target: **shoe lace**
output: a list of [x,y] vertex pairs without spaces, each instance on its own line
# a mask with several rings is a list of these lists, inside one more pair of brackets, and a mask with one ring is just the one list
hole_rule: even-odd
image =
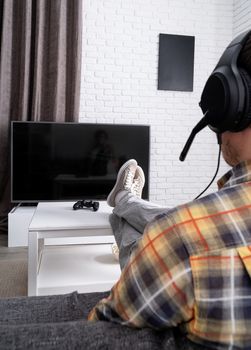
[[131,189],[132,193],[135,195],[140,197],[141,196],[141,192],[142,188],[141,183],[139,178],[135,178],[137,179],[134,179]]
[[134,174],[129,168],[125,181],[125,185],[124,185],[126,189],[131,189],[132,184],[133,182]]

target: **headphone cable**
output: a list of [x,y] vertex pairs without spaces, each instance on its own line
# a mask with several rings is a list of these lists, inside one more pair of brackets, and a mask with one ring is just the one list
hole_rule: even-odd
[[194,200],[198,199],[201,195],[205,193],[206,191],[211,185],[215,179],[218,173],[220,165],[221,151],[221,134],[217,133],[217,138],[219,146],[218,158],[216,171],[212,179],[205,189],[198,195],[194,198]]

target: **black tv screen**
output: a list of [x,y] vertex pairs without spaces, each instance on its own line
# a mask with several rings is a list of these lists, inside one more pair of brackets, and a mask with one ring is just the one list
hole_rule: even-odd
[[149,126],[141,125],[99,124],[77,123],[31,122],[12,122],[11,129],[11,202],[67,201],[81,199],[88,199],[105,200],[115,183],[118,170],[125,161],[132,158],[136,159],[145,172],[146,182],[143,192],[143,198],[148,199],[149,183],[149,146],[150,130]]

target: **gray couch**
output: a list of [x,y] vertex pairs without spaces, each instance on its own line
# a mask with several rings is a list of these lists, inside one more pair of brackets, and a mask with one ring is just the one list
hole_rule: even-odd
[[163,331],[156,331],[149,329],[138,330],[103,321],[95,322],[87,322],[86,319],[88,313],[99,300],[107,295],[107,293],[101,293],[82,294],[74,293],[56,296],[28,297],[13,298],[0,300],[0,350],[55,349],[65,350],[84,349],[105,349],[156,350],[164,349],[177,350],[205,350],[205,347],[201,347],[189,341],[176,329],[171,329]]

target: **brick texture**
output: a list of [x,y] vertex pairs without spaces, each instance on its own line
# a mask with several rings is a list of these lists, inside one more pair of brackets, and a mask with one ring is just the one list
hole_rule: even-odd
[[[208,184],[216,169],[218,148],[215,135],[207,128],[198,134],[184,163],[180,162],[178,158],[184,144],[192,128],[202,116],[198,103],[206,80],[214,68],[220,56],[234,35],[247,24],[241,17],[241,9],[248,5],[251,1],[206,0],[83,0],[83,45],[81,87],[80,122],[147,124],[151,126],[150,183],[150,200],[169,206],[191,200]],[[158,49],[159,33],[187,35],[195,35],[194,80],[194,92],[157,91]],[[222,160],[218,178],[228,169]],[[216,189],[215,183],[208,192]]]

